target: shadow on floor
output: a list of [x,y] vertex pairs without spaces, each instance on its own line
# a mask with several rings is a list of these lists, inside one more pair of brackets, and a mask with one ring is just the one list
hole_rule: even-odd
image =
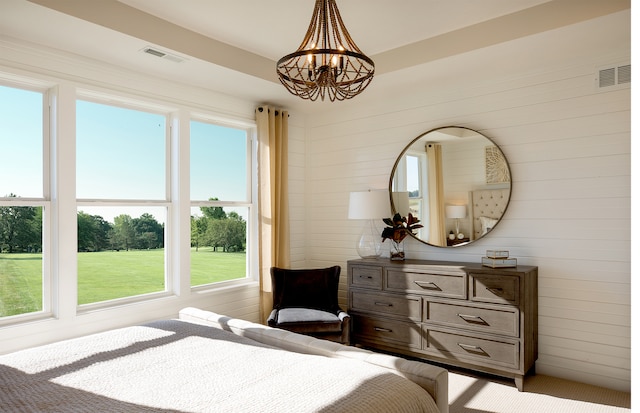
[[463,383],[467,387],[463,390],[450,388],[450,413],[499,413],[504,412],[535,413],[567,410],[585,412],[623,412],[630,411],[631,399],[630,393],[623,392],[544,375],[530,375],[525,378],[524,392],[518,392],[513,381],[505,378],[450,368],[450,386],[455,386]]

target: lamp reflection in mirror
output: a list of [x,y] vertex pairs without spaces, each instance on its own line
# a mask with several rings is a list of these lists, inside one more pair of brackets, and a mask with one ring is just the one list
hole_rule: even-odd
[[455,219],[456,236],[460,234],[459,225],[459,219],[465,218],[467,213],[467,209],[466,205],[448,205],[445,209],[445,214],[447,218],[451,219]]
[[410,211],[409,202],[409,192],[392,192],[393,207],[394,213],[399,213],[402,217],[406,217]]
[[363,227],[362,232],[357,242],[356,247],[358,255],[362,258],[376,258],[380,256],[382,251],[382,244],[381,231],[376,227],[376,222],[380,222],[390,214],[390,205],[389,194],[387,190],[371,190],[360,192],[351,192],[349,198],[348,219],[358,219],[367,221]]

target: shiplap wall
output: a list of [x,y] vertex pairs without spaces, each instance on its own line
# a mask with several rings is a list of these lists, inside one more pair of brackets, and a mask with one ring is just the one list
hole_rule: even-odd
[[339,299],[346,306],[346,260],[358,258],[354,246],[363,223],[346,219],[349,192],[387,187],[390,172],[397,155],[416,136],[432,128],[453,124],[476,129],[494,140],[503,150],[511,167],[513,186],[511,202],[502,221],[489,236],[469,246],[453,249],[434,248],[410,239],[406,244],[408,257],[478,262],[487,249],[507,249],[521,264],[539,266],[539,357],[536,364],[536,372],[630,392],[631,347],[630,148],[630,88],[601,92],[594,87],[594,69],[603,62],[600,54],[580,61],[564,62],[499,79],[485,79],[481,82],[465,84],[452,83],[426,89],[417,84],[399,96],[373,102],[364,92],[359,103],[312,118],[306,128],[307,159],[306,168],[305,215],[293,217],[307,226],[305,259],[309,265],[323,266],[339,263],[344,270]]

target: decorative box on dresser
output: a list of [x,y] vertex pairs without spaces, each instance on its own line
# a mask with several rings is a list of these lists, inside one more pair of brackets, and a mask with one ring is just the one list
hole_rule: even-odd
[[387,259],[360,259],[348,261],[349,312],[352,317],[352,344],[392,352],[505,377],[513,378],[519,391],[523,391],[524,375],[533,370],[538,351],[537,266],[519,266],[512,268],[491,268],[472,263],[418,260],[394,261]]

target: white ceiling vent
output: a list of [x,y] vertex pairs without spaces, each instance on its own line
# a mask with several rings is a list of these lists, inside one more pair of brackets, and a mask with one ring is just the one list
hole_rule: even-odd
[[148,46],[140,50],[143,52],[163,59],[171,61],[175,63],[180,63],[186,60],[186,59],[180,57],[160,50],[149,46]]
[[598,69],[596,80],[596,88],[601,91],[607,91],[617,89],[630,87],[631,79],[631,65],[627,63],[627,64],[605,66]]

